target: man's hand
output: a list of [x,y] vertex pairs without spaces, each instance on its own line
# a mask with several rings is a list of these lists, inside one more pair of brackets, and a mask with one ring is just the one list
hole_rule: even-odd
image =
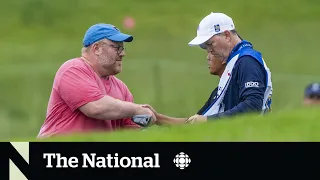
[[152,112],[156,117],[157,118],[158,118],[158,114],[154,108],[148,104],[143,104],[142,107],[147,108],[152,111]]
[[136,115],[152,115],[152,122],[149,124],[151,125],[155,124],[154,123],[157,119],[157,118],[154,112],[148,108],[141,106],[141,110],[140,108],[139,111]]
[[186,122],[188,124],[200,123],[207,122],[207,117],[205,116],[200,115],[196,114],[192,116],[187,119]]
[[155,123],[158,125],[181,125],[185,124],[186,120],[186,118],[177,118],[164,115],[156,112],[156,110],[149,105],[148,104],[145,104],[141,106],[149,109],[155,114],[155,115],[157,119]]
[[161,119],[160,114],[156,112],[156,111],[151,105],[147,104],[144,104],[140,105],[144,108],[145,108],[149,110],[154,114],[155,118],[155,121],[154,119],[153,124],[155,124],[159,125],[159,120]]

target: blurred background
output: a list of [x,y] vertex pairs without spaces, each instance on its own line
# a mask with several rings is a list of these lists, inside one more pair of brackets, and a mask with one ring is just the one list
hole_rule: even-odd
[[10,0],[1,2],[0,11],[0,84],[0,134],[1,140],[25,137],[35,138],[45,118],[47,105],[55,73],[61,64],[67,60],[80,55],[83,36],[88,27],[97,23],[108,23],[113,24],[126,33],[132,34],[134,38],[133,43],[125,44],[127,56],[123,59],[123,72],[117,76],[126,83],[133,94],[136,103],[147,103],[153,106],[158,112],[177,117],[184,117],[195,114],[207,99],[213,89],[217,86],[218,78],[209,74],[207,66],[206,51],[196,47],[190,47],[186,44],[196,35],[196,29],[200,20],[211,12],[223,12],[232,17],[238,31],[243,38],[252,42],[255,48],[261,52],[273,75],[273,111],[277,112],[287,109],[300,108],[302,101],[304,88],[309,82],[319,81],[320,77],[319,68],[320,60],[317,54],[319,50],[320,14],[320,0],[260,0],[243,0],[239,1],[227,0],[222,1],[212,0],[193,1],[189,0],[120,0],[116,1],[102,0]]

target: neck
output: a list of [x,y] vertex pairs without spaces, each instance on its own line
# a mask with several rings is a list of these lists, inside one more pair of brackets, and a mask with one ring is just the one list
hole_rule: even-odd
[[107,76],[102,74],[99,70],[98,65],[97,67],[96,63],[92,62],[92,61],[89,55],[85,54],[82,54],[81,59],[91,67],[95,73],[99,76],[107,79],[109,77]]
[[221,78],[223,73],[225,69],[224,67],[220,72],[219,72],[216,74],[220,77],[218,78]]
[[230,43],[231,44],[230,47],[229,51],[228,56],[224,57],[224,60],[227,61],[227,60],[231,54],[232,50],[234,49],[236,45],[240,43],[242,40],[236,35],[234,35]]
[[[232,45],[232,49],[238,44],[242,41],[236,34],[234,37],[234,39],[231,43]],[[231,51],[230,50],[230,52],[231,52]]]

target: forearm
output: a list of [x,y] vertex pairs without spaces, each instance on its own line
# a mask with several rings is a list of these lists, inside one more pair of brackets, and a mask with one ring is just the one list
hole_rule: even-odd
[[88,107],[87,113],[86,115],[93,118],[97,119],[106,120],[113,120],[131,117],[137,114],[143,114],[143,110],[144,108],[136,104],[130,102],[118,100],[114,98],[109,96],[106,96],[94,102],[88,103],[89,109]]
[[100,113],[97,114],[97,118],[100,119],[119,119],[131,117],[137,114],[139,114],[139,110],[143,108],[142,107],[136,104],[129,102],[117,100],[114,100],[113,103],[108,103],[104,105],[101,105],[101,109]]
[[207,119],[209,120],[213,120],[222,118],[227,117],[231,117],[237,115],[239,115],[245,113],[257,112],[261,111],[263,102],[261,101],[263,100],[258,97],[251,96],[251,97],[238,104],[238,105],[231,109],[224,112],[209,116],[208,117]]
[[166,116],[158,113],[156,116],[157,118],[157,124],[160,125],[175,125],[184,124],[187,118],[178,118]]

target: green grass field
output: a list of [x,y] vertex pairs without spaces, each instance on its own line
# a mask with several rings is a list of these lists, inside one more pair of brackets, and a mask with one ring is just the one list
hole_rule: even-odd
[[[228,0],[223,1],[211,0],[204,0],[195,2],[190,0],[163,1],[141,0],[121,0],[117,1],[101,0],[86,1],[82,0],[55,1],[43,0],[11,0],[1,2],[0,11],[0,81],[1,85],[0,106],[0,137],[4,140],[8,139],[35,138],[45,118],[46,109],[55,72],[64,61],[80,55],[82,39],[85,31],[90,25],[101,22],[114,24],[124,32],[134,35],[134,41],[126,46],[127,55],[124,59],[123,72],[117,76],[124,81],[132,92],[137,103],[147,103],[153,106],[157,111],[171,116],[184,117],[194,114],[203,104],[213,89],[217,86],[218,78],[210,75],[207,68],[206,52],[196,47],[190,47],[186,44],[196,35],[196,29],[200,20],[212,11],[224,12],[233,18],[237,29],[242,37],[252,42],[255,48],[262,52],[267,63],[273,74],[273,111],[278,115],[268,123],[266,128],[257,124],[264,120],[252,118],[248,121],[240,120],[236,122],[218,122],[207,125],[179,127],[176,131],[194,132],[191,140],[278,140],[314,140],[318,138],[315,128],[320,128],[316,124],[311,126],[316,120],[320,120],[319,115],[311,113],[297,111],[301,106],[304,87],[311,81],[320,81],[318,49],[320,22],[320,2],[316,0],[301,0],[289,1],[263,0],[258,2],[253,0],[236,1]],[[185,140],[183,135],[172,136],[170,129],[154,128],[147,131],[136,133],[139,138],[146,134],[152,136],[150,140]],[[125,16],[132,16],[136,21],[136,28],[132,30],[122,28],[122,21]],[[113,140],[136,140],[124,133],[117,133],[98,139]],[[283,123],[279,131],[289,132],[277,138],[278,133],[272,134],[268,129],[272,128],[277,129],[277,122]],[[237,136],[244,133],[244,129],[234,129],[238,125],[252,129],[241,136]],[[300,132],[298,127],[305,127],[307,131],[307,125],[313,133]],[[294,115],[284,114],[287,119],[282,120],[282,112],[294,111]],[[206,138],[205,133],[212,129],[212,133]],[[169,133],[162,138],[158,134]],[[298,123],[293,128],[292,122]],[[254,132],[255,136],[251,136],[250,132]]]
[[74,141],[81,142],[86,141],[107,142],[165,142],[177,142],[181,141],[186,142],[231,141],[246,141],[250,142],[257,141],[300,141],[320,141],[320,135],[319,131],[320,127],[320,116],[319,107],[307,109],[306,108],[293,111],[292,110],[279,113],[275,113],[264,117],[249,115],[224,121],[209,122],[204,124],[180,125],[179,126],[163,127],[153,126],[142,131],[127,131],[111,133],[81,134],[77,134],[32,141],[42,141],[46,142],[55,141],[60,141],[67,142]]

